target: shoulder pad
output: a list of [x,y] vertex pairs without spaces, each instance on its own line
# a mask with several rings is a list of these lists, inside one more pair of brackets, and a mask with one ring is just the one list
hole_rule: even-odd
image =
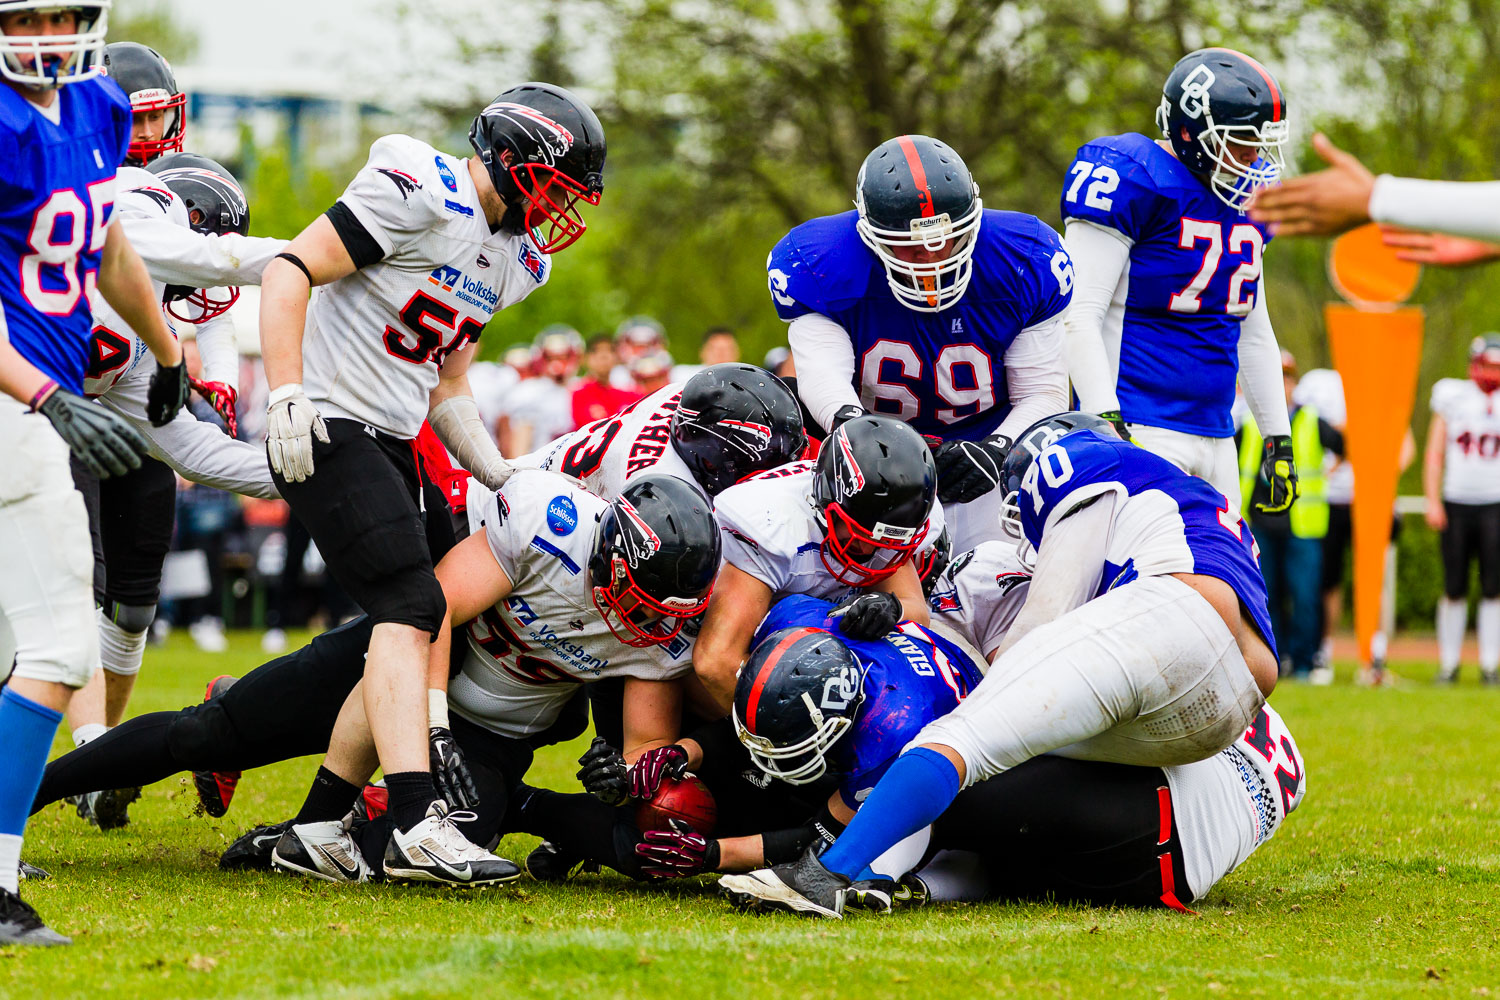
[[1025,304],[1016,310],[1028,327],[1060,313],[1070,303],[1073,279],[1070,259],[1059,234],[1041,219],[1025,213],[986,209],[980,232],[981,252],[991,262],[991,266],[975,266],[975,281],[987,296]]
[[372,144],[365,168],[384,176],[407,203],[421,201],[441,207],[446,186],[437,168],[437,151],[429,145],[407,135],[395,134],[379,138]]
[[1163,176],[1163,169],[1175,166],[1159,160],[1157,154],[1166,155],[1153,142],[1138,134],[1104,137],[1081,147],[1064,175],[1060,206],[1063,219],[1078,218],[1117,230],[1133,240],[1149,234],[1168,199],[1162,190],[1176,187],[1177,181],[1169,173]]
[[774,246],[767,260],[768,279],[771,297],[779,315],[787,321],[810,312],[830,314],[865,294],[877,264],[860,240],[855,227],[856,213],[852,211],[838,215],[816,218],[794,228]]

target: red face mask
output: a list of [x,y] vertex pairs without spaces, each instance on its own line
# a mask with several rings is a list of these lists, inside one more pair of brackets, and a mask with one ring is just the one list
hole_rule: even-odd
[[1500,388],[1500,364],[1486,362],[1480,358],[1470,363],[1469,376],[1485,393],[1492,393]]
[[511,175],[527,204],[524,223],[543,253],[552,254],[572,244],[586,231],[586,225],[577,206],[580,201],[597,206],[600,200],[599,193],[589,191],[576,181],[554,168],[529,162],[511,168]]
[[[915,554],[925,537],[929,526],[925,523],[907,539],[876,538],[872,532],[853,520],[838,503],[830,503],[824,510],[824,536],[820,553],[826,569],[840,583],[859,587],[868,586],[891,576]],[[861,543],[863,548],[874,550],[867,555],[855,550],[855,543]]]

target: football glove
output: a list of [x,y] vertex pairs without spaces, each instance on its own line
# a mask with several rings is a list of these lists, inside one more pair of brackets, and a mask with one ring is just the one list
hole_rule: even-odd
[[190,385],[203,399],[211,404],[216,412],[225,422],[231,438],[237,436],[237,418],[236,414],[237,390],[232,386],[222,382],[207,382],[197,379],[190,379]]
[[838,409],[834,414],[828,428],[828,433],[832,434],[844,423],[852,419],[865,415],[866,411],[859,405],[849,404]]
[[881,637],[894,628],[901,618],[902,607],[900,599],[893,594],[874,590],[852,594],[830,612],[829,617],[840,619],[839,630],[851,638],[859,640],[871,640]]
[[1104,411],[1098,415],[1109,422],[1122,440],[1128,442],[1133,440],[1130,434],[1125,420],[1119,410]]
[[643,753],[628,771],[630,797],[649,801],[655,794],[664,776],[679,780],[686,771],[688,759],[687,751],[678,744],[650,749]]
[[621,806],[630,798],[629,770],[620,752],[611,746],[601,737],[596,736],[589,747],[579,759],[580,768],[576,775],[586,790],[608,806]]
[[1285,514],[1299,496],[1298,480],[1293,455],[1291,437],[1286,435],[1270,436],[1265,441],[1264,456],[1260,472],[1261,478],[1269,484],[1269,503],[1255,503],[1255,509],[1262,514]]
[[461,749],[449,729],[445,727],[431,727],[429,731],[429,757],[431,773],[437,793],[447,802],[451,810],[470,810],[479,806],[479,795]]
[[141,456],[147,453],[150,445],[143,434],[127,421],[101,405],[93,404],[78,396],[61,389],[54,389],[38,407],[38,412],[46,417],[74,454],[100,480],[141,468]]
[[271,391],[267,408],[267,451],[271,469],[290,482],[302,482],[314,473],[313,434],[326,444],[331,442],[325,422],[298,383],[288,383]]
[[649,877],[661,879],[690,877],[716,870],[720,862],[720,848],[717,840],[711,840],[693,831],[683,820],[669,819],[670,830],[645,831],[642,835],[643,841],[634,847],[642,873]]
[[174,366],[163,367],[159,363],[149,383],[146,408],[147,415],[153,426],[163,426],[171,421],[188,400],[189,380],[184,359]]
[[1012,443],[1005,438],[997,435],[980,441],[946,441],[935,450],[934,457],[938,479],[938,497],[943,504],[968,503],[990,492],[999,485],[1001,467]]

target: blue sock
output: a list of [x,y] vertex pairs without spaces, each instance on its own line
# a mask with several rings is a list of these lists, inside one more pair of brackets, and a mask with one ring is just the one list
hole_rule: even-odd
[[0,738],[5,744],[6,765],[0,768],[0,835],[22,835],[40,784],[61,714],[17,694],[8,686],[0,692]]
[[902,840],[935,821],[949,806],[961,788],[956,768],[943,754],[924,748],[917,748],[902,754],[889,768],[836,841],[821,857],[822,864],[829,870],[854,878],[860,877],[875,859]]

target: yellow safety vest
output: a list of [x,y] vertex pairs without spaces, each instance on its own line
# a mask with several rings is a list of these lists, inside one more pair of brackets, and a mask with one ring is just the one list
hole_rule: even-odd
[[[1292,415],[1291,426],[1293,455],[1298,475],[1299,495],[1289,512],[1290,527],[1293,535],[1300,538],[1323,538],[1327,533],[1329,518],[1323,462],[1324,453],[1318,430],[1318,414],[1312,406],[1303,406]],[[1241,479],[1242,513],[1248,520],[1253,492],[1258,481],[1263,455],[1263,439],[1252,417],[1247,413],[1243,426],[1239,457]]]

